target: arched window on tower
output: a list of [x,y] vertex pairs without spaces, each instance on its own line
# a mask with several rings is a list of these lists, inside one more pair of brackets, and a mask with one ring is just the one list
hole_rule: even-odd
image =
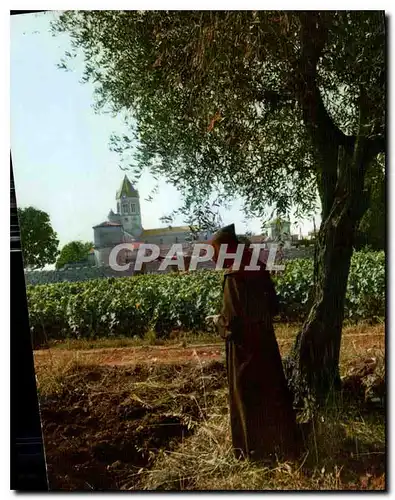
[[131,206],[131,213],[135,213],[136,211],[136,207],[135,203],[132,203]]
[[123,204],[122,207],[122,211],[124,214],[129,213],[129,205],[127,204]]
[[120,213],[120,205],[118,201],[117,206],[117,213]]

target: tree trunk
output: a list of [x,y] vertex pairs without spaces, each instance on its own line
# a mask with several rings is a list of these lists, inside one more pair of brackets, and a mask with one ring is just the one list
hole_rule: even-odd
[[326,396],[331,388],[338,388],[340,380],[338,368],[345,297],[351,258],[354,232],[358,221],[349,214],[350,199],[336,199],[334,205],[328,217],[323,223],[320,231],[316,248],[314,302],[307,319],[298,335],[292,351],[287,363],[287,372],[294,394],[298,396],[297,400],[306,393],[307,387],[318,400]]
[[307,395],[313,396],[317,403],[322,403],[330,392],[340,387],[339,363],[342,327],[344,316],[344,305],[354,239],[357,227],[368,206],[369,195],[364,188],[364,174],[371,159],[363,144],[357,142],[352,155],[346,154],[339,158],[338,178],[335,193],[327,191],[333,202],[321,225],[316,246],[313,295],[314,302],[307,319],[297,337],[293,348],[285,363],[285,368],[290,386],[295,396],[295,402],[299,406]]
[[300,24],[300,56],[295,64],[296,84],[297,93],[305,124],[310,135],[316,158],[317,170],[317,183],[322,205],[322,222],[316,246],[314,281],[312,292],[313,304],[307,319],[298,335],[294,346],[285,364],[285,370],[297,403],[305,402],[305,396],[312,396],[318,402],[322,402],[331,390],[340,386],[339,365],[342,326],[344,315],[344,304],[354,239],[357,226],[368,206],[369,195],[364,186],[366,170],[373,159],[380,152],[385,151],[385,138],[380,135],[372,136],[370,119],[374,104],[361,86],[359,98],[359,118],[358,133],[352,136],[344,135],[327,111],[318,85],[317,70],[318,64],[328,38],[328,26],[325,14],[314,12],[300,12],[299,16]]

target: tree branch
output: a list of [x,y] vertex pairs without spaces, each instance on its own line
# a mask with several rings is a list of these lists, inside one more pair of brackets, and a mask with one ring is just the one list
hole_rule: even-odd
[[[328,113],[323,102],[322,97],[317,84],[317,65],[321,56],[327,40],[328,30],[325,24],[325,13],[311,12],[300,12],[299,17],[301,28],[300,34],[301,46],[301,55],[297,64],[297,73],[300,79],[297,83],[298,101],[301,106],[305,123],[318,150],[325,156],[328,154],[328,149],[332,148],[335,156],[336,156],[339,145],[345,146],[347,149],[354,144],[355,138],[350,136],[346,136],[336,125]],[[332,168],[336,169],[336,163],[335,161]]]

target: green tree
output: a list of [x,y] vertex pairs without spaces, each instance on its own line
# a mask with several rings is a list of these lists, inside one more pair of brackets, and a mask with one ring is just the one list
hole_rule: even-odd
[[386,189],[385,168],[383,158],[381,158],[382,168],[374,169],[374,177],[370,179],[371,189],[371,197],[370,206],[362,218],[358,229],[355,244],[355,248],[359,250],[365,247],[368,247],[374,250],[384,250],[386,246]]
[[22,249],[24,264],[25,268],[32,270],[36,269],[40,269],[47,265],[54,263],[58,254],[58,241],[56,232],[52,228],[49,215],[45,212],[32,207],[18,208],[18,215],[21,238]]
[[77,263],[83,261],[88,257],[89,253],[93,246],[92,242],[73,241],[62,247],[60,254],[56,262],[56,269],[59,269],[63,267],[67,264],[73,263]]
[[112,149],[127,158],[135,158],[129,166],[138,178],[145,166],[156,176],[162,175],[184,192],[186,211],[207,201],[214,189],[224,201],[238,195],[246,198],[245,209],[250,214],[263,216],[269,204],[283,217],[293,208],[297,217],[310,213],[315,207],[318,190],[322,211],[322,224],[317,237],[312,308],[300,333],[287,363],[288,378],[299,395],[304,387],[317,396],[324,397],[340,380],[338,367],[345,295],[356,229],[369,204],[369,176],[365,175],[374,164],[378,154],[385,151],[385,18],[383,12],[312,12],[247,11],[243,12],[74,11],[64,13],[54,25],[55,32],[67,31],[71,36],[74,50],[83,49],[86,62],[84,80],[96,83],[96,109],[123,113],[129,121],[130,134],[111,138]]

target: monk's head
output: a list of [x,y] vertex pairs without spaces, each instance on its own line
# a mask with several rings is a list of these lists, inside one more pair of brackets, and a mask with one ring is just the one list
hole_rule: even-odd
[[234,223],[223,228],[216,232],[210,242],[214,249],[213,261],[217,262],[221,245],[223,244],[227,244],[228,252],[235,252],[237,248],[239,242],[237,236],[235,232],[235,228]]

